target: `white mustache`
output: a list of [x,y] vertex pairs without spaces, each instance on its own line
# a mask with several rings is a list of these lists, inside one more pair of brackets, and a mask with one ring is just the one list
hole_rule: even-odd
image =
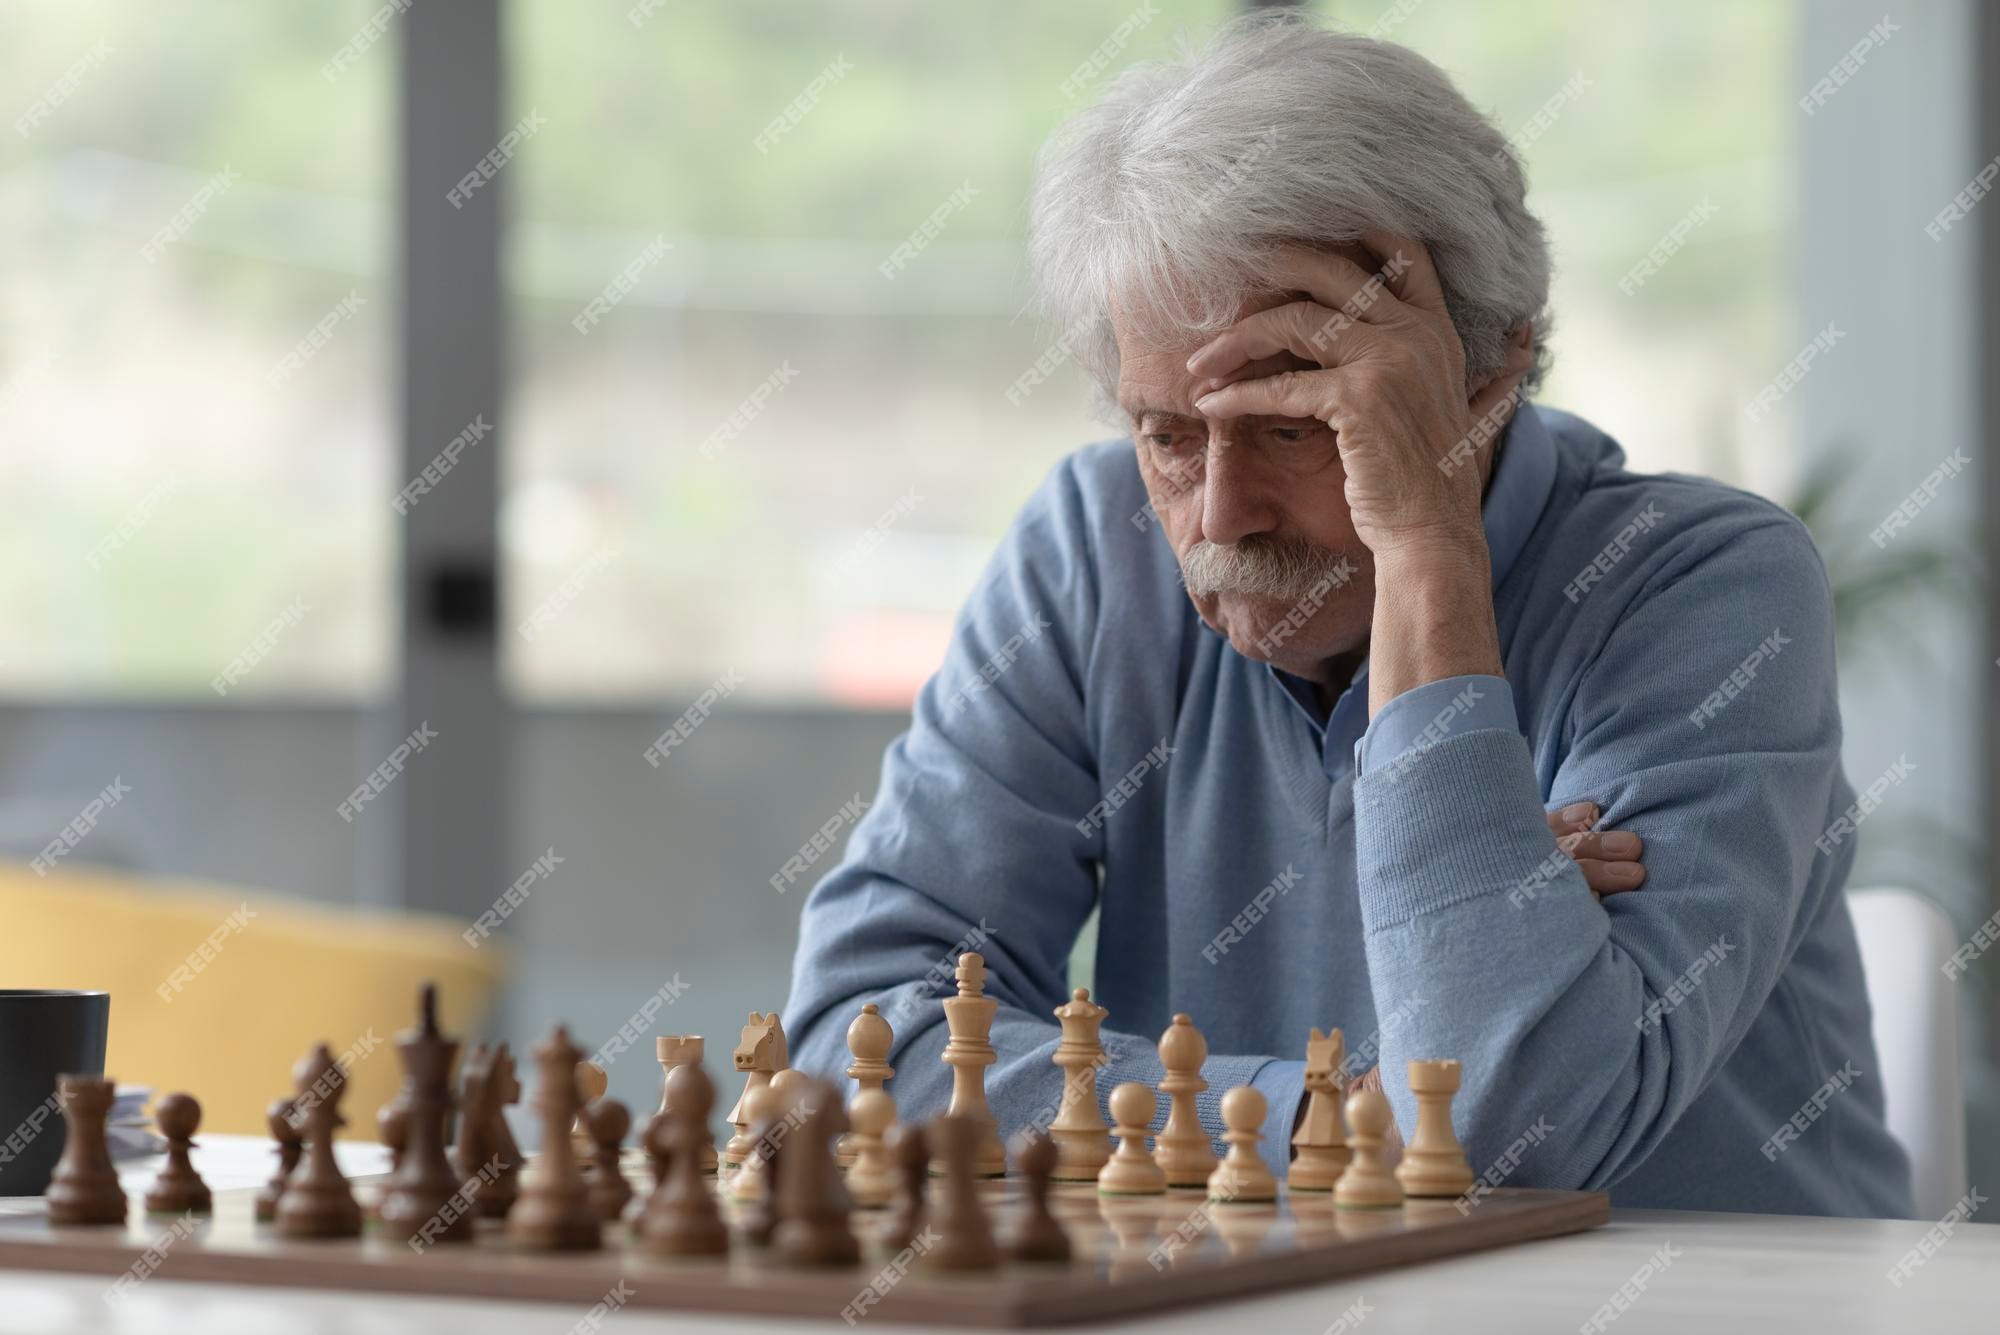
[[1294,601],[1301,600],[1326,583],[1337,588],[1356,565],[1349,556],[1293,536],[1257,535],[1227,546],[1201,540],[1179,558],[1184,581],[1191,594],[1201,595],[1230,592]]

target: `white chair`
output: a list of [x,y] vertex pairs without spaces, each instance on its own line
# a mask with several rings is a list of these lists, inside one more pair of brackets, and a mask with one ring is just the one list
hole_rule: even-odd
[[1873,1014],[1872,1032],[1885,1093],[1888,1128],[1911,1156],[1915,1209],[1919,1218],[1941,1218],[1966,1191],[1967,1158],[1958,1010],[1960,983],[1946,978],[1941,966],[1957,946],[1956,934],[1948,917],[1930,900],[1903,889],[1874,888],[1848,894]]

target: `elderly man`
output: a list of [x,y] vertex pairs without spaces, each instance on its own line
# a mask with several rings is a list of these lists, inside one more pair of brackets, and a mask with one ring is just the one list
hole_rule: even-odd
[[1175,1012],[1191,1012],[1210,1040],[1202,1120],[1213,1133],[1220,1091],[1251,1083],[1269,1097],[1264,1152],[1280,1166],[1300,1107],[1303,1043],[1311,1026],[1341,1025],[1357,1072],[1373,1065],[1405,1129],[1416,1113],[1402,1073],[1413,1057],[1463,1061],[1455,1120],[1474,1168],[1522,1185],[1609,1189],[1619,1205],[1858,1215],[1908,1214],[1908,1166],[1886,1129],[1855,934],[1841,891],[1851,860],[1829,589],[1810,537],[1780,508],[1705,480],[1629,473],[1617,444],[1582,420],[1526,403],[1541,368],[1550,259],[1514,153],[1435,68],[1411,52],[1288,17],[1240,19],[1183,61],[1131,69],[1046,150],[1033,199],[1032,260],[1052,315],[1130,429],[1130,440],[1087,448],[1061,462],[1023,511],[967,604],[948,658],[885,759],[877,801],[805,908],[787,1020],[800,1066],[838,1071],[847,1021],[868,1000],[898,1018],[896,1091],[913,1116],[941,1111],[949,1082],[934,965],[976,942],[999,1008],[987,1088],[1004,1133],[1034,1121],[1059,1095],[1054,1018],[1078,933],[1096,908],[1095,996],[1111,1011],[1098,1087],[1162,1078],[1154,1041]]

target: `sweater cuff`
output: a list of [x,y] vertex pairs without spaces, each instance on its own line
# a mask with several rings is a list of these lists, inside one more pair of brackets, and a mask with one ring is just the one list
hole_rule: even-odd
[[1400,778],[1415,762],[1448,737],[1482,729],[1519,730],[1512,692],[1504,678],[1488,675],[1464,675],[1429,682],[1395,696],[1378,711],[1355,747],[1356,778],[1387,766],[1391,777]]

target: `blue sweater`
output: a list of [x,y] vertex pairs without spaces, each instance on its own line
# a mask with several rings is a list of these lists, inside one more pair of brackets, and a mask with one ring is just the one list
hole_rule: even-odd
[[[1353,1072],[1380,1063],[1400,1127],[1416,1115],[1402,1075],[1411,1058],[1459,1058],[1465,1070],[1453,1117],[1475,1172],[1493,1183],[1610,1190],[1616,1205],[1907,1217],[1908,1165],[1886,1128],[1857,941],[1842,889],[1852,858],[1828,584],[1808,533],[1780,508],[1704,479],[1628,473],[1617,444],[1578,418],[1524,407],[1505,434],[1484,508],[1506,675],[1428,683],[1368,718],[1366,668],[1324,719],[1303,682],[1242,656],[1198,621],[1150,512],[1129,441],[1087,447],[1057,466],[1011,528],[964,610],[943,668],[923,689],[842,862],[807,897],[785,1021],[797,1065],[831,1078],[846,1067],[845,1029],[863,1001],[877,1001],[895,1024],[893,1091],[909,1117],[940,1113],[950,1096],[942,1007],[957,952],[979,949],[999,1008],[986,1087],[1004,1133],[1049,1120],[1061,1087],[1053,1009],[1067,999],[1066,960],[1093,906],[1100,909],[1093,996],[1109,1009],[1098,1089],[1162,1078],[1155,1044],[1175,1012],[1190,1012],[1210,1043],[1200,1113],[1213,1134],[1222,1092],[1251,1082],[1271,1100],[1263,1151],[1275,1168],[1286,1162],[1310,1027],[1342,1027]],[[1599,902],[1552,840],[1543,811],[1587,799],[1646,842],[1646,886]]]

